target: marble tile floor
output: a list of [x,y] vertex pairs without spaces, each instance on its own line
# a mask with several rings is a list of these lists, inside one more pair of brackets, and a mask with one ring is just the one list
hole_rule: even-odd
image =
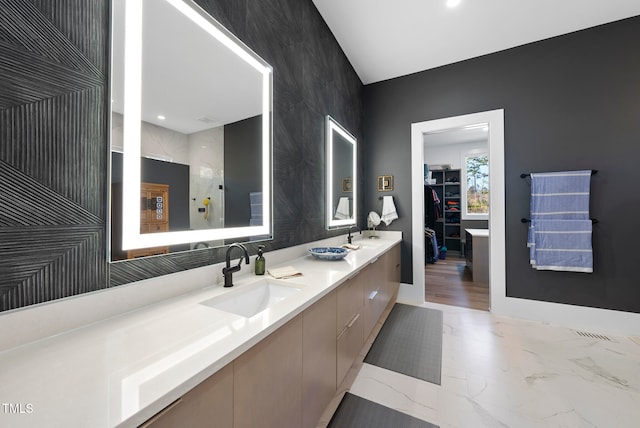
[[356,368],[355,381],[349,389],[351,393],[445,428],[450,427],[516,427],[576,427],[625,428],[640,427],[640,344],[627,337],[607,335],[610,341],[580,336],[572,329],[523,320],[494,316],[487,312],[426,302],[424,306],[444,311],[442,385],[432,384],[364,363]]

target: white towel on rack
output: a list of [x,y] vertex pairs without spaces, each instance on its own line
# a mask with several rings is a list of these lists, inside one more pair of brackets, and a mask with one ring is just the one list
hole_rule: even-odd
[[383,204],[381,220],[388,226],[392,221],[398,218],[398,216],[395,205],[393,200],[393,196],[383,196]]
[[339,199],[337,208],[335,214],[335,218],[340,220],[349,219],[351,218],[350,214],[350,210],[349,199],[346,197],[340,197]]

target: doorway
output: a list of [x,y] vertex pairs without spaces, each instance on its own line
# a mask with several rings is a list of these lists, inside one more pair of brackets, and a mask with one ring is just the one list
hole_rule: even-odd
[[425,249],[425,301],[488,311],[489,304],[488,257],[473,260],[471,251],[467,252],[467,238],[471,244],[472,237],[467,235],[467,231],[488,232],[490,162],[489,155],[489,124],[477,123],[458,128],[438,130],[424,133],[424,159]]
[[489,201],[491,212],[488,217],[489,241],[489,280],[490,308],[494,306],[505,293],[505,244],[504,192],[504,113],[502,109],[416,123],[412,124],[412,239],[413,261],[413,286],[411,290],[415,301],[424,301],[425,283],[425,247],[424,230],[425,220],[424,197],[424,166],[425,162],[424,135],[472,126],[482,123],[488,126],[488,143],[491,166],[489,180],[490,184]]

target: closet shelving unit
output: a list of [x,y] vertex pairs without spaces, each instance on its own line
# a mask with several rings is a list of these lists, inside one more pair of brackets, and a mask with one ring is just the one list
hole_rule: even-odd
[[445,245],[449,254],[459,255],[461,250],[461,231],[460,227],[461,213],[461,192],[463,188],[461,185],[461,169],[450,169],[448,170],[438,170],[432,171],[432,178],[435,178],[436,183],[431,185],[438,195],[440,200],[443,213],[443,217],[436,222],[436,234],[439,245]]

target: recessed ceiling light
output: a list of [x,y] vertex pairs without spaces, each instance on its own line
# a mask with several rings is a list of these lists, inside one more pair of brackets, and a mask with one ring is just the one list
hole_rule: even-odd
[[452,8],[458,6],[461,2],[461,0],[447,0],[446,3],[446,5],[450,8]]

